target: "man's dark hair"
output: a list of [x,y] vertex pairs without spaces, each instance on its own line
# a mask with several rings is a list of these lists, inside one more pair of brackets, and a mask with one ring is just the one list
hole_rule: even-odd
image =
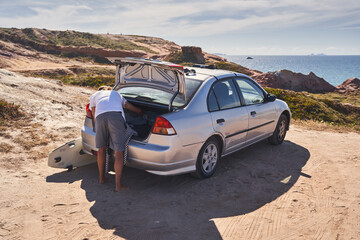
[[101,85],[98,89],[98,91],[107,90],[112,90],[112,87],[104,85],[102,87]]

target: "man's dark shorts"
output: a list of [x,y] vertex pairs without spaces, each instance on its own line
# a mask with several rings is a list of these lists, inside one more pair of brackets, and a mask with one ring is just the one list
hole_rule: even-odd
[[108,145],[109,143],[110,148],[116,151],[124,151],[125,147],[125,143],[132,133],[132,129],[126,125],[121,112],[105,112],[96,117],[95,125],[96,133],[95,140],[97,149]]

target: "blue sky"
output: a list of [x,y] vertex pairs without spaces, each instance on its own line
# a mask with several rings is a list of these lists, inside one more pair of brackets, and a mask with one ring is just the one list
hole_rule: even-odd
[[202,47],[204,51],[215,53],[253,55],[257,54],[270,55],[302,55],[323,53],[330,55],[360,55],[360,0],[276,0],[264,1],[250,0],[244,1],[224,0],[184,1],[168,0],[152,0],[148,1],[140,0],[126,1],[116,0],[79,0],[75,1],[65,0],[35,0],[31,1],[19,0],[0,0],[0,27],[14,27],[21,28],[30,27],[45,28],[53,30],[74,30],[94,33],[133,34],[159,37],[175,42],[180,45],[194,45]]

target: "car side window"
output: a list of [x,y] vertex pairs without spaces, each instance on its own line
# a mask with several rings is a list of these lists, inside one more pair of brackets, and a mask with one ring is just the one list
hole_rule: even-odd
[[209,111],[215,111],[219,110],[219,107],[214,93],[213,90],[211,90],[209,95],[208,102],[208,107]]
[[227,109],[237,107],[241,105],[240,103],[240,99],[238,95],[235,87],[232,80],[230,79],[228,80],[227,80],[215,83],[209,95],[208,103],[209,111],[213,111]]
[[236,79],[236,82],[238,85],[244,98],[246,106],[247,105],[252,105],[262,103],[264,102],[264,95],[260,88],[254,84],[250,81],[246,79]]

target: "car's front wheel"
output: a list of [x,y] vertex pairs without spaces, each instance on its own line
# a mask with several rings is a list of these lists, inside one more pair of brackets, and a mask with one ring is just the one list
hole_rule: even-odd
[[211,138],[203,145],[199,153],[196,165],[196,170],[193,175],[198,178],[202,179],[211,177],[214,173],[216,169],[221,155],[218,141],[214,138]]
[[285,137],[287,129],[288,123],[288,118],[283,114],[281,114],[275,130],[272,136],[268,138],[269,142],[274,145],[278,145],[282,143]]

